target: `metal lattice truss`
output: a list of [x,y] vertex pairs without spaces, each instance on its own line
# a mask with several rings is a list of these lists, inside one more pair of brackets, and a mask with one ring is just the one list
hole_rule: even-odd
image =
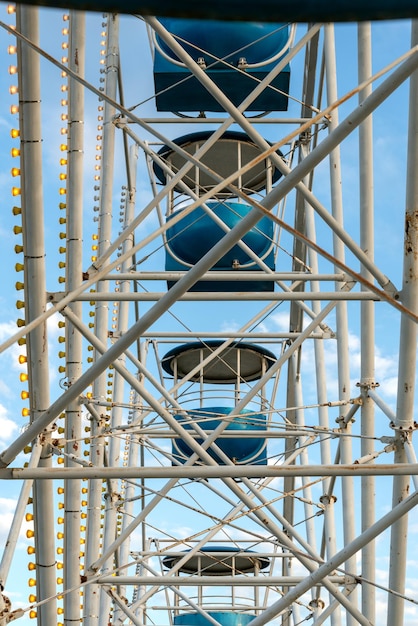
[[[224,615],[249,616],[252,626],[267,624],[414,624],[418,613],[413,560],[415,531],[408,514],[418,504],[416,459],[413,446],[418,305],[418,31],[412,25],[412,44],[373,74],[371,26],[366,22],[346,32],[321,23],[293,29],[291,45],[239,105],[234,104],[187,47],[154,17],[93,16],[71,10],[68,21],[68,57],[62,61],[38,32],[38,22],[53,16],[33,7],[18,5],[15,26],[0,25],[16,39],[19,104],[21,216],[24,322],[2,345],[2,352],[21,346],[27,360],[27,424],[0,454],[0,477],[7,488],[18,482],[20,492],[0,568],[0,580],[6,595],[15,583],[21,531],[28,505],[32,510],[35,596],[15,607],[2,595],[0,625],[36,611],[38,624],[66,623],[102,626],[109,624],[226,624]],[[144,41],[151,31],[213,98],[221,112],[155,113],[150,65],[122,56],[134,24]],[[67,141],[61,153],[66,202],[54,210],[43,137],[44,104],[54,89],[59,95],[60,73],[65,85]],[[378,132],[393,119],[404,119],[401,199],[395,215],[384,212]],[[166,269],[165,257],[174,227],[187,232],[199,210],[225,234],[190,266]],[[252,115],[251,105],[291,63],[289,110]],[[396,398],[375,375],[389,336],[396,336]],[[272,266],[243,237],[261,230],[261,218],[268,218]],[[58,246],[51,236],[53,215],[61,222],[65,275],[59,278],[51,267]],[[229,227],[213,208],[233,198],[249,210]],[[230,131],[245,135],[234,167],[218,147]],[[100,78],[90,78],[95,31],[104,41]],[[215,267],[231,249],[247,256],[251,271],[237,263],[227,270]],[[94,171],[88,161],[94,114],[98,116],[98,145]],[[230,452],[261,441],[259,457],[241,460]],[[54,373],[56,331],[50,320],[59,321],[59,384]],[[260,165],[270,172],[254,194],[254,172]],[[175,138],[200,132],[192,150]],[[252,377],[244,371],[251,357],[261,369]],[[347,79],[355,64],[359,67],[354,86]],[[241,419],[251,426],[237,433],[233,426]],[[192,363],[181,361],[197,343]],[[57,581],[57,548],[63,572]],[[174,360],[166,366],[168,350],[174,350]],[[351,86],[341,95],[338,82]],[[374,232],[380,238],[375,255]],[[93,257],[87,245],[92,235]]]

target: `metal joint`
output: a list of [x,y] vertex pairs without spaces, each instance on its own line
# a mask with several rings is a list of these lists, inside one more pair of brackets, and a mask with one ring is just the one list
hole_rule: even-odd
[[335,503],[337,501],[337,497],[335,495],[331,494],[323,494],[319,499],[320,501],[325,507]]
[[309,145],[312,137],[312,134],[310,130],[306,130],[299,135],[299,138],[297,143],[300,145]]
[[392,429],[400,434],[404,433],[404,438],[407,439],[409,434],[410,433],[418,429],[418,424],[415,420],[412,425],[405,426],[399,425],[392,421],[391,421],[389,425]]
[[356,387],[358,387],[362,389],[362,390],[366,390],[378,388],[380,385],[380,383],[379,382],[371,381],[367,382],[366,381],[362,382],[358,382],[356,383]]

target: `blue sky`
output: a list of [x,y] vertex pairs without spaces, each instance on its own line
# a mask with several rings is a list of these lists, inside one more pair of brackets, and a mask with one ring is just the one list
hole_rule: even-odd
[[[375,177],[376,263],[399,288],[402,280],[403,218],[405,207],[405,174],[407,127],[407,85],[403,85],[379,110],[374,117]],[[13,38],[0,28],[1,85],[0,112],[0,262],[3,270],[0,282],[0,342],[14,333],[16,320],[20,316],[15,304],[21,297],[14,284],[22,278],[13,269],[19,258],[13,248],[21,239],[12,232],[19,220],[11,213],[14,202],[10,191],[16,180],[9,174],[16,161],[10,157],[10,149],[18,144],[10,136],[10,129],[16,127],[17,117],[8,110],[18,100],[7,92],[16,79],[7,72],[16,59],[6,53]],[[45,209],[45,230],[48,291],[61,290],[58,248],[62,245],[59,203],[63,200],[60,196],[60,145],[65,139],[60,118],[63,81],[58,70],[42,59],[43,155],[43,182]],[[134,111],[139,116],[154,116],[151,54],[144,26],[139,18],[124,16],[121,20],[120,50],[125,102],[128,107],[146,102]],[[180,331],[189,328],[196,332],[239,330],[261,307],[252,301],[243,306],[233,302],[207,303],[176,303],[171,312],[154,325],[156,330]],[[395,410],[399,336],[399,314],[386,303],[376,307],[376,380],[380,383],[379,394]],[[0,357],[0,444],[1,451],[15,438],[26,423],[20,412],[26,403],[19,398],[23,387],[18,375],[25,369],[17,362],[23,348],[14,346]],[[84,268],[91,264],[93,236],[97,231],[94,182],[97,149],[97,102],[95,96],[86,94],[86,127],[83,212],[84,216]],[[357,242],[359,237],[358,152],[356,132],[342,146],[342,187],[345,228]],[[379,70],[409,49],[410,25],[406,21],[373,24],[373,71]],[[336,25],[339,95],[345,94],[357,85],[355,25]],[[58,59],[65,55],[62,12],[57,10],[41,10],[41,47]],[[104,17],[90,14],[87,18],[88,45],[86,79],[96,86],[100,86],[100,55]],[[359,305],[354,303],[349,309],[350,397],[358,394],[360,352]],[[23,534],[7,587],[14,606],[26,606],[28,593],[22,586],[22,568],[28,579],[26,547],[27,541]],[[57,356],[60,349],[58,319],[55,315],[48,322],[50,361],[51,400],[61,395],[63,379],[57,368],[63,363]],[[191,514],[185,524],[179,512],[176,525],[166,522],[172,514],[167,502],[149,522],[174,536],[187,537],[200,527],[201,522]],[[0,495],[0,544],[5,540],[16,498],[16,485],[3,483]],[[303,349],[304,404],[316,404],[312,343],[307,342]],[[338,399],[336,375],[336,340],[328,340],[325,349],[328,400]],[[297,99],[289,104],[288,117],[299,117],[303,55],[299,55],[292,64],[291,93]],[[256,330],[267,332],[285,332],[288,327],[288,306],[278,307]],[[141,208],[153,197],[142,153],[139,156],[137,204]],[[315,194],[327,207],[330,201],[328,164],[324,162],[315,171]],[[149,255],[141,265],[142,269],[162,269],[164,256],[160,239],[138,255]],[[290,269],[292,246],[291,237],[284,232],[277,260],[277,271]],[[115,169],[114,189],[115,237],[119,228],[117,215],[121,201],[120,189],[124,182],[123,166]],[[385,545],[386,535],[378,540],[378,582],[385,586],[387,569]],[[190,124],[155,125],[171,139],[195,129]],[[290,128],[258,124],[257,128],[271,141],[277,141]],[[412,549],[407,592],[417,598],[417,563]],[[388,510],[386,479],[378,479],[378,490],[384,496],[377,499],[378,515]],[[317,229],[318,243],[330,247],[330,232],[319,223]],[[147,235],[157,227],[157,218],[152,214],[136,237]],[[408,608],[404,626],[416,625],[418,610],[412,603]],[[377,435],[388,434],[387,418],[377,411]],[[286,385],[283,371],[276,406],[285,407]],[[339,112],[340,121],[357,105],[355,99],[344,104]],[[317,409],[306,409],[306,424],[317,423]],[[6,3],[0,3],[1,21],[13,23],[13,16],[7,16]],[[116,149],[116,164],[122,163],[122,142],[118,134]],[[292,224],[292,194],[284,218]],[[417,538],[418,527],[411,522],[411,547]],[[383,591],[378,619],[385,620]],[[321,271],[331,272],[330,263],[320,260]],[[333,426],[339,410],[331,409],[329,422]],[[146,132],[136,129],[141,139],[152,139]],[[334,329],[336,317],[332,315],[326,322]],[[141,314],[153,304],[140,303]],[[160,355],[172,345],[161,343]],[[150,368],[156,372],[150,348]],[[24,626],[34,622],[24,618],[19,622]],[[304,26],[299,26],[297,37],[304,32]],[[25,460],[19,457],[15,465],[20,466]],[[281,346],[277,344],[272,349],[278,354]],[[318,459],[317,452],[312,449],[312,459]],[[358,441],[354,438],[354,449],[358,451]]]

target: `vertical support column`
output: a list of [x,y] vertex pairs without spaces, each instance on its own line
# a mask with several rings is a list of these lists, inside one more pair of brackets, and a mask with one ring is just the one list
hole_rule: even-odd
[[[124,497],[122,527],[121,533],[123,533],[134,516],[134,498],[136,494],[136,489],[131,480],[125,484]],[[127,435],[126,444],[128,448],[128,454],[127,467],[138,467],[138,454],[140,445],[138,438],[135,434]],[[127,537],[119,549],[119,562],[123,565],[127,563],[129,559],[130,549],[130,537]],[[138,392],[132,392],[133,404],[138,405],[141,400]],[[139,416],[139,412],[136,408],[130,415],[129,422],[134,422]],[[122,614],[120,608],[116,607],[114,614],[114,622],[117,623]],[[127,597],[127,590],[125,586],[120,586],[119,592],[122,597]],[[135,603],[138,593],[138,588],[134,587],[132,594],[132,602]],[[145,542],[142,542],[141,549],[145,551]],[[143,615],[137,613],[141,620]],[[137,566],[137,572],[141,570]]]
[[[295,393],[296,387],[295,383],[297,375],[297,365],[300,355],[299,350],[292,355],[288,362],[287,371],[287,381],[288,379],[286,398],[286,405],[292,407],[296,406],[296,400]],[[293,495],[295,480],[293,477],[285,477],[283,481],[283,491],[285,495],[283,505],[283,516],[289,524],[293,525],[294,521],[294,499]],[[282,576],[290,576],[292,572],[293,559],[290,555],[282,558]],[[292,618],[291,610],[286,610],[280,617],[280,622],[281,626],[290,626]],[[295,439],[290,437],[285,439],[285,458],[291,455],[291,451],[296,444]],[[292,424],[296,421],[295,411],[287,411],[287,418]],[[281,590],[284,595],[289,591],[289,587],[283,586]]]
[[[374,301],[361,302],[361,372],[360,385],[362,397],[361,418],[361,455],[366,456],[374,452],[374,421],[375,413],[373,400],[367,395],[367,390],[375,386],[374,346],[375,342],[374,327]],[[372,117],[368,116],[359,127],[359,171],[360,193],[360,243],[362,249],[373,262],[374,256],[374,192],[373,169],[373,130]],[[358,27],[358,77],[360,84],[372,75],[371,27],[370,23],[361,23]],[[361,480],[361,530],[364,531],[375,522],[375,480],[373,476],[363,476]],[[375,543],[373,540],[364,547],[361,554],[362,564],[362,572],[365,578],[373,582],[375,575]],[[375,624],[375,587],[371,584],[362,587],[362,612],[371,622]],[[373,86],[369,85],[359,93],[359,104],[371,94]],[[367,281],[374,281],[368,270],[362,265],[361,274]],[[367,289],[362,286],[362,291]]]
[[[67,229],[66,284],[69,292],[75,289],[82,283],[83,211],[84,120],[84,87],[77,81],[70,77],[69,84],[67,178],[67,202],[66,221]],[[72,479],[64,482],[64,545],[65,565],[63,573],[64,583],[64,623],[72,625],[80,621],[80,597],[77,587],[80,576],[80,515],[81,481]],[[69,68],[84,78],[85,52],[85,16],[83,12],[70,11]],[[66,325],[66,365],[67,382],[70,387],[82,374],[82,336],[67,318]],[[81,407],[78,400],[70,403],[66,411],[65,422],[66,442],[66,454],[80,456],[81,425],[82,421]],[[80,320],[82,316],[82,302],[75,302],[68,306]],[[67,458],[66,467],[78,467],[77,463]]]
[[[103,548],[105,552],[113,542],[117,532],[117,505],[120,501],[120,488],[118,480],[112,479],[108,481],[108,487],[105,522]],[[125,227],[131,222],[134,216],[136,188],[135,189],[138,152],[138,148],[135,144],[130,150],[129,174],[130,187],[127,191],[128,195],[125,202]],[[114,406],[112,410],[111,427],[115,428],[121,424],[123,415],[122,404],[124,397],[125,382],[123,376],[115,370],[114,374],[113,397]],[[121,301],[119,304],[117,334],[123,334],[128,328],[129,318],[129,301]],[[109,448],[109,466],[117,466],[120,461],[120,438],[116,437],[110,439]],[[100,600],[100,620],[103,626],[107,625],[110,606],[110,595],[106,593],[101,593]],[[123,254],[133,247],[133,235],[131,234],[124,242],[123,249]],[[130,281],[126,279],[120,282],[120,291],[127,294],[130,290]],[[132,264],[132,258],[124,260],[121,269],[121,273],[128,272]],[[126,361],[126,357],[123,353],[118,360],[123,367]],[[111,567],[111,558],[102,566],[105,570]]]
[[[25,315],[27,323],[41,315],[46,309],[46,289],[42,171],[41,101],[40,88],[40,61],[36,53],[19,40],[18,45],[19,89],[19,107],[21,146],[21,183],[23,238],[25,275]],[[44,624],[54,624],[57,618],[55,597],[56,591],[56,574],[54,533],[53,484],[40,480],[33,484],[36,559],[37,601],[53,598],[38,608],[38,622]],[[27,336],[27,346],[31,423],[49,407],[49,367],[46,323],[40,325]],[[16,10],[17,30],[39,45],[39,28],[38,9],[18,4]],[[42,439],[42,449],[39,466],[46,469],[51,466],[50,432],[45,432]]]
[[[115,133],[115,128],[113,123],[114,107],[105,101],[104,110],[103,137],[101,167],[101,188],[99,222],[99,234],[98,251],[100,257],[109,247],[111,238]],[[86,568],[98,559],[101,551],[100,544],[101,526],[102,480],[91,480],[89,484],[88,519],[86,545]],[[116,100],[119,59],[118,45],[119,15],[108,14],[106,69],[106,94]],[[103,464],[104,454],[104,441],[102,435],[106,416],[102,414],[99,420],[92,419],[91,426],[91,462],[99,466]],[[99,622],[99,600],[100,590],[98,585],[92,584],[86,587],[84,618],[84,623],[88,626],[96,626]],[[109,307],[108,302],[103,301],[96,304],[95,319],[95,332],[100,341],[104,344],[108,344],[108,329]],[[106,378],[105,371],[94,381],[93,396],[97,398],[103,398],[107,397]],[[108,282],[101,281],[97,286],[97,292],[108,292]],[[107,621],[108,616],[102,615],[101,619]]]
[[[317,394],[319,423],[323,428],[329,428],[329,417],[327,405],[327,395],[324,342],[315,338],[314,343],[316,386]],[[334,525],[334,506],[335,499],[330,492],[332,482],[329,478],[323,481],[323,496],[321,497],[327,504],[324,508],[324,521],[323,540],[328,558],[332,556],[336,551],[336,540],[335,533],[330,532]],[[313,208],[305,201],[305,209],[306,234],[310,241],[316,242],[316,232]],[[321,463],[326,464],[331,463],[331,449],[328,437],[321,437],[320,441],[321,459]],[[318,257],[316,252],[308,247],[308,262],[314,274],[318,272]],[[317,316],[321,311],[321,301],[312,301],[312,309]],[[311,293],[318,293],[320,288],[317,282],[311,281]],[[334,620],[341,619],[334,611],[332,618]],[[307,155],[307,147],[303,146],[305,159]]]
[[[324,341],[314,340],[316,389],[319,406],[318,410],[319,422],[325,428],[329,427],[328,410],[326,406],[327,398]],[[327,530],[333,527],[334,521],[334,499],[329,497],[330,481],[326,480],[323,484],[324,497],[331,505],[324,508],[324,530],[326,550],[329,557],[336,552],[335,535]],[[308,238],[312,241],[316,241],[315,221],[313,208],[308,204],[304,198],[300,198],[301,205],[299,219],[300,223],[299,228],[302,224]],[[298,406],[300,398],[297,397],[297,383],[299,372],[296,365],[299,355],[297,360],[293,358],[289,360],[289,375],[291,372],[292,388],[290,394],[288,389],[287,403],[291,406]],[[329,439],[325,436],[320,443],[321,463],[326,464],[331,463],[331,451]],[[308,256],[308,263],[313,273],[318,273],[318,262],[317,253],[309,247],[306,252]],[[306,135],[300,145],[300,160],[305,159],[309,153],[309,142]],[[316,315],[320,314],[322,304],[318,301],[312,301],[312,309]],[[318,283],[311,281],[311,289],[312,293],[318,293],[320,288]],[[281,625],[286,626],[290,625],[290,615],[285,613]],[[289,439],[285,442],[293,450],[296,443]],[[309,176],[302,181],[309,187]],[[300,316],[302,312],[293,310],[296,316]],[[287,514],[286,519],[293,524],[292,519]],[[303,258],[305,251],[303,255],[296,253],[297,258]],[[284,576],[292,572],[283,570]],[[295,421],[297,412],[295,412],[295,418],[291,421]],[[301,328],[301,319],[298,326]],[[282,591],[286,593],[288,588]],[[336,619],[335,614],[332,619]]]
[[[418,170],[418,72],[416,71],[411,75],[410,84],[407,175],[403,279],[402,300],[404,305],[414,311],[418,311],[418,178],[416,174]],[[409,437],[414,425],[414,395],[416,368],[417,325],[406,316],[402,316],[401,322],[396,420],[394,424],[396,439],[395,463],[407,462],[404,446],[405,437]],[[406,515],[392,525],[391,534],[389,579],[389,588],[400,594],[405,594],[408,516]],[[404,599],[394,594],[389,594],[388,605],[388,624],[402,624],[404,620]],[[394,506],[407,497],[409,491],[410,477],[395,476],[393,486],[393,502]],[[412,47],[418,44],[418,21],[413,21],[412,26]]]
[[[340,400],[348,400],[350,396],[350,381],[347,306],[346,302],[339,302],[336,307],[336,329],[338,338],[337,345],[338,374],[339,396]],[[337,79],[337,72],[334,25],[327,24],[325,28],[325,37],[324,42],[328,105],[338,100]],[[330,152],[330,179],[332,215],[343,228],[343,211],[341,161],[339,145]],[[344,544],[349,544],[356,536],[353,504],[355,500],[354,489],[354,482],[352,477],[341,478]],[[341,463],[348,464],[352,462],[352,449],[350,437],[345,436],[340,438],[340,449]],[[334,232],[333,239],[334,256],[340,261],[345,262],[344,243]],[[331,132],[339,125],[338,110],[334,110],[330,123]],[[348,571],[356,571],[356,558],[351,558],[346,565]],[[349,434],[352,425],[343,419],[340,419],[340,425]],[[346,620],[347,626],[355,626],[355,619],[347,612]],[[352,591],[350,598],[352,602],[356,606],[356,591]],[[341,283],[336,283],[335,287],[336,291],[341,290]]]

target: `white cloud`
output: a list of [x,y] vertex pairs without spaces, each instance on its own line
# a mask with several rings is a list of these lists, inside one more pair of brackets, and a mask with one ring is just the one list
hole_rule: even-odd
[[3,341],[16,332],[16,323],[12,321],[8,321],[10,322],[1,322],[0,325],[0,341]]
[[[2,512],[0,516],[0,541],[1,545],[5,544],[7,539],[10,528],[12,524],[15,508],[16,510],[17,501],[13,498],[0,497],[0,507]],[[23,520],[21,529],[20,530],[20,538],[25,540],[25,546],[26,544],[26,530],[32,527],[31,524]]]
[[284,332],[288,331],[289,327],[289,313],[287,312],[278,312],[269,317],[269,321],[272,321],[277,328],[278,331],[282,331]]
[[[5,371],[11,368],[14,370],[21,370],[22,368],[18,361],[18,356],[24,353],[24,350],[16,343],[0,356],[0,363],[4,364]],[[14,321],[0,322],[0,342],[3,342],[16,333],[18,329]]]
[[9,441],[13,437],[16,432],[18,428],[17,424],[8,417],[8,410],[0,403],[0,445],[3,445]]

